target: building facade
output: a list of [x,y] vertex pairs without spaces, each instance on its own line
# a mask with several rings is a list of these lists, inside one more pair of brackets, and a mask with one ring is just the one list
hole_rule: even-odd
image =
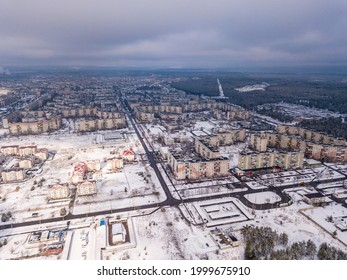
[[53,185],[49,186],[49,198],[53,200],[58,199],[63,199],[68,198],[68,197],[70,193],[70,189],[68,184],[55,184],[57,185]]
[[242,170],[249,170],[267,168],[278,167],[285,170],[302,168],[303,166],[304,153],[301,151],[293,151],[289,152],[285,151],[281,151],[267,150],[268,151],[256,152],[252,151],[244,152],[240,152],[238,160],[238,168]]
[[6,183],[18,181],[23,181],[25,178],[25,170],[21,168],[12,168],[14,169],[9,169],[1,171],[1,175],[2,179],[3,182]]
[[193,160],[185,160],[178,154],[171,150],[169,150],[167,154],[168,156],[168,163],[174,175],[177,180],[186,180],[184,179],[193,180],[197,180],[201,179],[208,178],[222,177],[229,176],[229,160],[223,157],[207,160],[202,158]]
[[92,195],[97,193],[96,182],[94,181],[88,181],[86,182],[85,182],[78,184],[76,188],[77,190],[76,192],[78,196]]

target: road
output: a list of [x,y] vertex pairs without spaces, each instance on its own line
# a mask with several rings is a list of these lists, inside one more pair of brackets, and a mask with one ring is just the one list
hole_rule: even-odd
[[122,104],[124,109],[125,107],[125,112],[133,127],[144,149],[151,167],[153,168],[160,183],[164,191],[167,198],[166,203],[167,201],[168,205],[173,205],[182,202],[173,197],[165,181],[162,176],[162,175],[157,166],[156,161],[154,155],[154,153],[148,149],[147,145],[143,139],[143,138],[138,129],[133,119],[133,118],[129,112],[129,108],[126,105],[122,99]]

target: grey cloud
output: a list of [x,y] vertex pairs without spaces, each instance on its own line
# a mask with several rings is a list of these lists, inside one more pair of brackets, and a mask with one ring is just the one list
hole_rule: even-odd
[[192,0],[188,1],[172,0],[76,0],[72,1],[62,0],[2,0],[0,11],[0,64],[5,65],[35,64],[40,65],[79,65],[150,66],[167,67],[171,66],[184,67],[223,67],[259,64],[266,66],[276,64],[301,65],[318,63],[327,64],[335,63],[347,64],[347,51],[343,46],[347,44],[347,2],[338,0],[294,0],[290,1],[268,0],[261,1],[255,0]]

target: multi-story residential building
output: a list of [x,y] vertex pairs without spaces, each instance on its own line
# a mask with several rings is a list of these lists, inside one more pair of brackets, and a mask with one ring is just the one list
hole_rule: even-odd
[[23,181],[25,178],[25,170],[21,168],[15,168],[11,169],[3,170],[1,172],[2,181],[5,183],[17,181]]
[[61,125],[61,118],[59,117],[51,117],[50,119],[40,120],[32,122],[25,122],[9,123],[9,131],[10,135],[18,135],[39,134],[54,131],[60,129]]
[[101,169],[101,165],[100,160],[89,160],[85,162],[86,171],[93,171],[91,172],[100,171]]
[[153,122],[154,118],[154,113],[145,112],[137,111],[136,114],[136,119],[137,117],[138,121],[143,122]]
[[18,155],[19,153],[19,146],[17,145],[13,145],[11,146],[3,146],[0,148],[0,152],[5,155]]
[[122,154],[122,158],[126,161],[129,162],[133,162],[135,159],[135,153],[133,149],[127,149],[129,150],[124,150]]
[[85,108],[76,108],[66,109],[62,110],[62,114],[64,118],[70,118],[83,117],[87,117],[96,116],[97,112],[97,108],[83,107]]
[[13,146],[2,146],[0,149],[0,153],[4,155],[8,155],[17,156],[21,157],[34,156],[41,159],[42,160],[46,160],[48,157],[48,149],[44,148],[42,148],[38,149],[37,146],[21,146],[15,145]]
[[184,156],[173,151],[169,150],[167,154],[168,156],[168,163],[176,179],[179,180],[189,179],[190,180],[197,180],[207,178],[224,177],[229,175],[229,161],[227,158],[221,157],[208,160],[198,157],[191,159],[184,159]]
[[92,195],[97,193],[96,182],[97,181],[89,181],[85,182],[78,184],[76,188],[77,190],[77,195],[81,196],[88,195]]
[[[195,112],[209,110],[217,115],[217,118],[222,119],[222,112],[226,112],[226,116],[227,120],[248,120],[251,116],[250,112],[240,107],[233,104],[229,104],[215,101],[216,100],[202,100],[195,96],[190,96],[180,97],[180,103],[173,99],[167,98],[165,99],[160,96],[153,95],[153,99],[145,99],[140,95],[135,96],[128,96],[127,100],[128,100],[130,108],[135,111],[137,118],[141,121],[149,121],[152,119],[152,114],[157,113],[162,119],[171,120],[169,119],[175,120],[182,119],[182,113]],[[151,115],[146,115],[140,113],[147,113]],[[138,102],[140,98],[143,102]],[[161,99],[158,104],[157,99]],[[165,114],[169,114],[170,116],[165,116]]]
[[37,150],[37,146],[21,146],[20,148],[19,146],[18,152],[19,156],[23,157],[27,156],[31,156],[35,154]]
[[[313,132],[306,131],[305,139],[299,135],[299,131],[301,128],[290,126],[279,125],[279,131],[285,131],[291,134],[272,133],[252,134],[250,142],[250,148],[260,151],[265,151],[265,148],[276,148],[289,151],[299,150],[303,152],[306,157],[318,160],[325,160],[329,162],[347,162],[347,145],[336,144],[342,142],[338,139],[332,140],[332,138],[326,139],[326,142],[321,136],[319,141],[312,141],[316,137]],[[258,144],[260,143],[259,138],[265,139],[263,145]],[[265,146],[266,141],[267,145]],[[329,142],[329,144],[325,143]]]
[[209,144],[205,139],[201,138],[195,138],[195,150],[202,158],[209,159],[213,159],[220,158],[221,156],[219,150],[215,147]]
[[262,152],[266,151],[268,146],[268,139],[266,135],[264,134],[251,134],[249,146],[251,149]]
[[278,125],[277,129],[278,133],[282,134],[293,135],[297,135],[303,138],[304,140],[309,141],[315,142],[323,144],[344,145],[346,145],[346,140],[341,138],[335,138],[329,135],[322,133],[303,128],[295,126],[285,125]]
[[292,152],[284,151],[280,151],[269,150],[260,152],[249,151],[241,152],[239,156],[238,163],[238,167],[242,170],[260,169],[264,168],[279,167],[285,170],[290,169],[295,169],[303,167],[303,163],[304,153],[300,151],[290,151]]
[[219,132],[202,138],[209,143],[211,145],[215,147],[232,145],[233,144],[237,142],[241,142],[245,141],[246,134],[246,130],[244,129],[236,129],[231,131]]
[[48,149],[44,148],[40,148],[42,149],[37,149],[35,154],[33,155],[37,158],[43,161],[47,160],[49,153],[48,154]]
[[74,169],[72,175],[72,183],[75,184],[82,182],[84,180],[84,176],[86,171],[86,166],[84,162],[80,162],[74,166]]
[[100,119],[91,119],[89,120],[85,119],[76,121],[77,132],[85,132],[99,130],[115,129],[124,128],[125,126],[125,119],[126,118],[122,117],[120,118]]
[[107,164],[107,169],[109,170],[113,170],[117,171],[122,169],[123,167],[123,159],[121,158],[111,158],[113,159],[108,159]]
[[19,163],[19,168],[26,169],[32,168],[33,166],[33,160],[28,158],[26,159],[20,160]]
[[70,191],[69,184],[55,184],[57,185],[53,185],[49,186],[49,198],[53,200],[58,199],[64,199],[69,197]]
[[249,111],[245,110],[237,110],[233,111],[227,111],[227,120],[246,120],[250,119],[251,115]]

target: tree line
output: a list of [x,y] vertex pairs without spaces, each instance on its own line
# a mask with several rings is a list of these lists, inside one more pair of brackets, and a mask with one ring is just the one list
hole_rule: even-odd
[[325,242],[320,245],[318,249],[315,243],[311,240],[295,242],[288,246],[289,239],[287,233],[279,233],[269,227],[260,227],[246,226],[241,229],[241,234],[246,243],[244,253],[245,260],[295,260],[308,259],[331,260],[347,260],[347,255],[345,252],[330,245]]
[[338,138],[343,138],[347,139],[347,124],[342,117],[337,118],[335,117],[326,117],[328,118],[314,119],[302,120],[299,125],[305,128],[315,130],[321,132],[323,132]]

